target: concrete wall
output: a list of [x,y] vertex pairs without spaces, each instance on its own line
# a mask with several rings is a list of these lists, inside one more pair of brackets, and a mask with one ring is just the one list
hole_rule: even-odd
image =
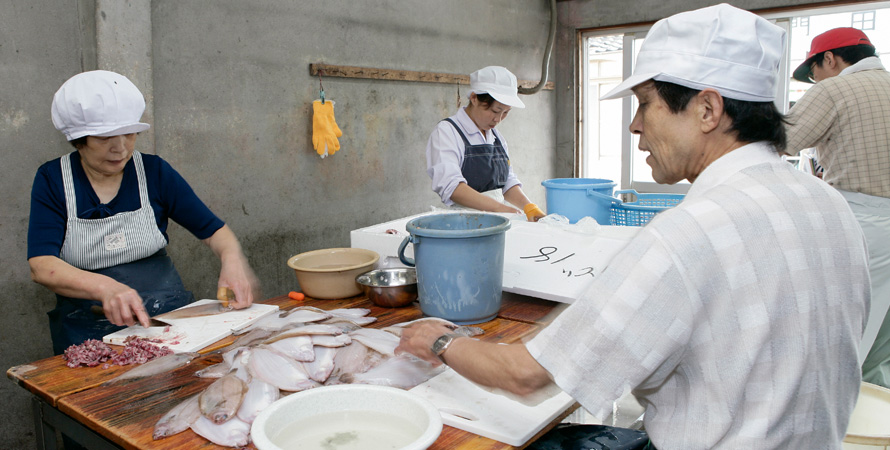
[[[87,1],[25,0],[1,0],[0,5],[0,143],[0,254],[2,258],[0,271],[0,367],[4,372],[10,367],[52,355],[46,313],[53,307],[55,300],[46,289],[31,282],[26,257],[26,248],[31,186],[36,169],[43,162],[72,149],[52,126],[49,110],[53,94],[68,76],[96,66],[94,2]],[[0,382],[0,398],[5,399],[0,414],[0,449],[34,449],[34,428],[31,416],[29,395],[10,381]]]
[[[319,96],[319,80],[309,75],[309,63],[319,63],[465,74],[492,63],[510,68],[521,79],[538,81],[551,16],[546,0],[457,0],[441,2],[422,0],[127,0],[0,0],[0,168],[3,197],[0,208],[0,250],[4,256],[0,284],[0,366],[3,370],[52,355],[46,315],[56,301],[50,291],[30,281],[26,248],[31,183],[38,165],[72,150],[51,123],[49,111],[53,93],[70,75],[100,67],[125,74],[142,90],[149,106],[144,120],[154,126],[136,140],[138,150],[159,154],[175,166],[207,204],[234,229],[262,283],[266,297],[280,295],[298,287],[285,259],[302,251],[350,245],[350,230],[430,210],[442,204],[429,187],[424,150],[428,135],[437,121],[456,112],[456,85],[335,78],[322,78],[327,100],[334,100],[337,122],[343,131],[340,152],[321,160],[311,146],[311,103]],[[543,204],[542,180],[554,177],[554,92],[545,90],[524,99],[528,108],[514,111],[499,128],[508,139],[515,169],[531,198]],[[219,265],[211,251],[180,227],[171,223],[169,249],[187,287],[200,298],[215,296]],[[28,392],[8,381],[0,384],[0,396],[10,400],[0,413],[0,448],[33,449],[33,429]]]
[[[26,253],[30,189],[37,166],[72,150],[51,124],[49,111],[52,95],[65,79],[79,72],[99,68],[118,71],[130,77],[145,94],[148,105],[145,120],[154,126],[136,141],[140,151],[160,154],[177,168],[209,206],[234,229],[263,284],[265,296],[281,295],[296,287],[296,279],[284,263],[290,255],[314,249],[349,245],[350,230],[424,211],[440,204],[425,173],[424,147],[430,128],[456,110],[456,85],[332,78],[323,78],[327,99],[335,101],[337,122],[343,131],[340,152],[322,161],[311,148],[311,102],[318,97],[318,79],[309,75],[309,63],[320,63],[465,74],[489,64],[506,65],[521,79],[538,81],[549,21],[549,3],[545,0],[153,0],[0,0],[0,183],[0,252],[3,256],[0,281],[0,368],[5,369],[52,355],[45,313],[53,307],[54,295],[30,281]],[[704,1],[605,0],[570,0],[558,2],[561,24],[551,70],[557,87],[525,98],[527,109],[514,111],[499,128],[508,139],[515,169],[531,199],[544,206],[543,179],[572,176],[574,168],[574,68],[576,29],[653,20],[686,9],[717,3]],[[169,248],[187,286],[200,298],[214,296],[219,265],[208,249],[177,225],[171,224]],[[0,448],[35,448],[29,395],[11,382],[0,383],[0,396],[8,401],[0,413]],[[783,0],[739,2],[738,6],[754,9],[808,3]]]

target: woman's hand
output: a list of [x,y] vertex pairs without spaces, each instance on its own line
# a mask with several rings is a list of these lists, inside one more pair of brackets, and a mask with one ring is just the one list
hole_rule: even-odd
[[131,326],[137,321],[144,327],[149,327],[149,317],[145,309],[141,298],[135,290],[107,276],[79,269],[54,256],[36,256],[29,259],[32,280],[45,286],[57,294],[69,297],[99,301],[102,303],[102,311],[111,323],[120,326],[126,325]]
[[259,300],[260,292],[260,284],[241,249],[240,245],[235,235],[226,224],[204,241],[221,260],[221,270],[217,288],[228,287],[235,293],[235,300],[229,304],[236,309],[248,308],[254,301]]
[[521,189],[521,185],[515,185],[506,192],[504,194],[505,200],[514,205],[522,207],[523,213],[526,215],[529,222],[536,222],[547,215],[535,204],[530,201]]
[[108,284],[101,289],[100,297],[98,300],[102,302],[102,308],[107,319],[115,325],[122,326],[133,326],[137,321],[144,327],[149,327],[150,319],[145,309],[142,298],[135,289],[121,283],[112,280]]
[[500,202],[491,197],[480,193],[470,187],[465,183],[461,181],[450,197],[453,202],[459,205],[481,211],[508,213],[519,213],[519,210],[515,208]]
[[241,309],[249,307],[254,301],[259,300],[259,282],[252,270],[247,262],[246,257],[231,259],[223,262],[218,283],[218,287],[228,287],[235,293],[235,299],[229,305],[237,309]]
[[534,203],[529,203],[524,206],[523,210],[527,217],[528,221],[532,222],[536,222],[547,215]]

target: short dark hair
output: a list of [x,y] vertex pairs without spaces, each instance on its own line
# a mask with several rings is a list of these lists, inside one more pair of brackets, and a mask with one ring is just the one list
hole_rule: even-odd
[[[773,102],[758,102],[744,101],[723,97],[725,113],[732,119],[731,131],[735,133],[740,141],[749,143],[765,141],[771,144],[780,152],[784,152],[787,144],[787,138],[785,129],[786,119],[778,110]],[[658,81],[654,81],[656,90],[671,112],[675,114],[685,109],[691,99],[702,91],[671,83]]]
[[79,149],[84,146],[86,145],[87,137],[89,136],[82,136],[84,137],[77,138],[70,141],[69,142],[75,149]]
[[851,65],[856,63],[865,58],[869,57],[876,56],[876,50],[873,46],[865,44],[859,44],[857,45],[849,46],[825,51],[817,54],[813,58],[813,60],[819,68],[823,66],[824,54],[829,51],[833,53],[837,57],[842,58],[846,63]]
[[490,107],[493,103],[495,100],[492,96],[487,93],[476,93],[477,100],[482,104],[486,106],[486,107]]

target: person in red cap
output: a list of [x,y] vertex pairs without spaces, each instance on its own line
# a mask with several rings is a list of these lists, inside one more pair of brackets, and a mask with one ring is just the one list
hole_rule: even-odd
[[877,56],[875,47],[861,30],[853,28],[836,28],[814,37],[805,61],[794,71],[794,79],[815,84],[794,106],[788,116],[788,153],[793,153],[808,148],[815,148],[815,155],[823,169],[823,180],[838,189],[848,202],[866,236],[869,253],[869,267],[871,283],[871,304],[868,320],[859,349],[864,381],[890,388],[890,318],[886,315],[890,304],[890,222],[890,110],[890,76]]

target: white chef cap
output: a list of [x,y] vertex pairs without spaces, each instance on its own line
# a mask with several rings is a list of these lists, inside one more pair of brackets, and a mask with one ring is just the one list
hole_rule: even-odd
[[725,97],[743,101],[760,102],[773,101],[776,97],[778,69],[785,45],[785,30],[754,14],[724,3],[709,7],[677,14],[656,22],[648,33],[637,57],[633,74],[600,99],[605,100],[631,95],[632,88],[651,79],[676,84],[698,90],[713,88]]
[[151,126],[140,121],[145,109],[145,101],[140,91],[131,81],[122,75],[109,71],[97,70],[77,74],[66,81],[54,95],[51,111],[53,123],[57,129],[64,133],[68,141],[87,136],[114,136],[145,131]]

